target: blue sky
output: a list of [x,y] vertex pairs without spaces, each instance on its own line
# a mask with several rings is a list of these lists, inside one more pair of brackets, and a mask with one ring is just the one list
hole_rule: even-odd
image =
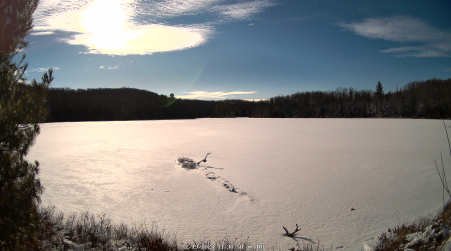
[[451,79],[451,2],[447,0],[441,1],[415,1],[399,0],[395,1],[281,0],[112,0],[42,0],[34,15],[34,29],[26,39],[31,43],[27,50],[28,79],[40,79],[44,70],[53,67],[55,79],[51,87],[88,88],[119,88],[124,86],[147,90],[166,95],[172,93],[181,98],[212,99],[264,99],[280,95],[288,95],[299,91],[334,90],[338,87],[352,87],[356,89],[374,89],[379,80],[387,91],[402,87],[409,82],[434,78]]

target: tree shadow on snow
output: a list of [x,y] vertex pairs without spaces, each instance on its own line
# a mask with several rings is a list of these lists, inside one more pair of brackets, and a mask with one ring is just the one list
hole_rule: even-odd
[[313,244],[316,244],[313,240],[308,238],[297,236],[286,236],[292,239],[297,242],[299,242],[299,240],[302,240],[310,242]]
[[215,168],[217,167],[206,166],[207,169],[215,169],[222,170],[225,168]]

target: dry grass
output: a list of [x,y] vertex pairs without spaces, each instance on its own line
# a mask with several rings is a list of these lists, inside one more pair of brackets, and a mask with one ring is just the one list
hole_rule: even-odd
[[41,231],[39,237],[41,244],[37,250],[106,250],[178,250],[177,244],[175,240],[169,240],[168,236],[159,233],[154,225],[149,229],[145,223],[138,227],[129,227],[124,224],[113,225],[110,219],[104,215],[95,215],[85,212],[79,215],[75,214],[71,214],[66,217],[63,213],[55,211],[55,207],[41,208],[40,214],[42,221]]
[[[390,229],[385,233],[378,237],[379,241],[374,251],[389,251],[400,250],[407,248],[407,244],[411,243],[413,235],[419,235],[428,236],[424,239],[408,246],[408,248],[415,250],[440,250],[440,248],[451,236],[449,232],[451,219],[451,201],[443,209],[434,219],[422,218],[412,224],[399,226],[394,229]],[[423,234],[428,232],[432,234]]]
[[277,248],[264,245],[253,245],[248,239],[231,241],[227,239],[217,242],[206,241],[200,242],[193,242],[184,244],[178,243],[175,238],[171,239],[166,235],[160,233],[153,224],[150,230],[144,223],[139,227],[129,227],[124,224],[114,225],[109,218],[104,215],[94,215],[87,212],[80,214],[70,214],[67,216],[60,212],[56,212],[55,207],[51,207],[42,208],[40,212],[42,223],[41,231],[39,234],[40,245],[35,245],[34,250],[103,250],[107,251],[114,250],[134,250],[138,251],[151,250],[169,250],[173,251],[184,250],[217,250],[240,251],[252,251],[275,250]]

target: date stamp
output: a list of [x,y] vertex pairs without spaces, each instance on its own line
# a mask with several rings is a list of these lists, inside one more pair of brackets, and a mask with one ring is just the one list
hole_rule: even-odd
[[194,244],[189,244],[185,245],[181,245],[184,250],[261,250],[265,249],[265,245],[243,245],[245,244],[230,245],[228,244],[220,245],[200,244],[202,245]]

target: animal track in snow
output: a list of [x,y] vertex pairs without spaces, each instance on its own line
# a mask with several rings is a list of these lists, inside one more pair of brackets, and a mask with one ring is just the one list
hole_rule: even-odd
[[183,168],[188,169],[196,169],[203,173],[207,179],[212,180],[210,181],[215,181],[221,184],[221,186],[225,188],[230,192],[236,193],[240,195],[245,195],[249,197],[250,197],[246,192],[239,188],[235,186],[227,180],[222,177],[217,175],[213,172],[208,170],[208,167],[196,165],[192,165],[188,168],[184,166],[184,164],[194,162],[192,159],[186,158],[180,158],[176,161],[177,165],[182,165]]
[[247,193],[236,187],[231,183],[227,180],[220,176],[217,176],[214,172],[208,171],[206,168],[202,171],[204,171],[205,175],[206,178],[212,180],[212,181],[216,181],[221,184],[224,188],[228,189],[228,191],[236,193],[242,195],[247,195]]

